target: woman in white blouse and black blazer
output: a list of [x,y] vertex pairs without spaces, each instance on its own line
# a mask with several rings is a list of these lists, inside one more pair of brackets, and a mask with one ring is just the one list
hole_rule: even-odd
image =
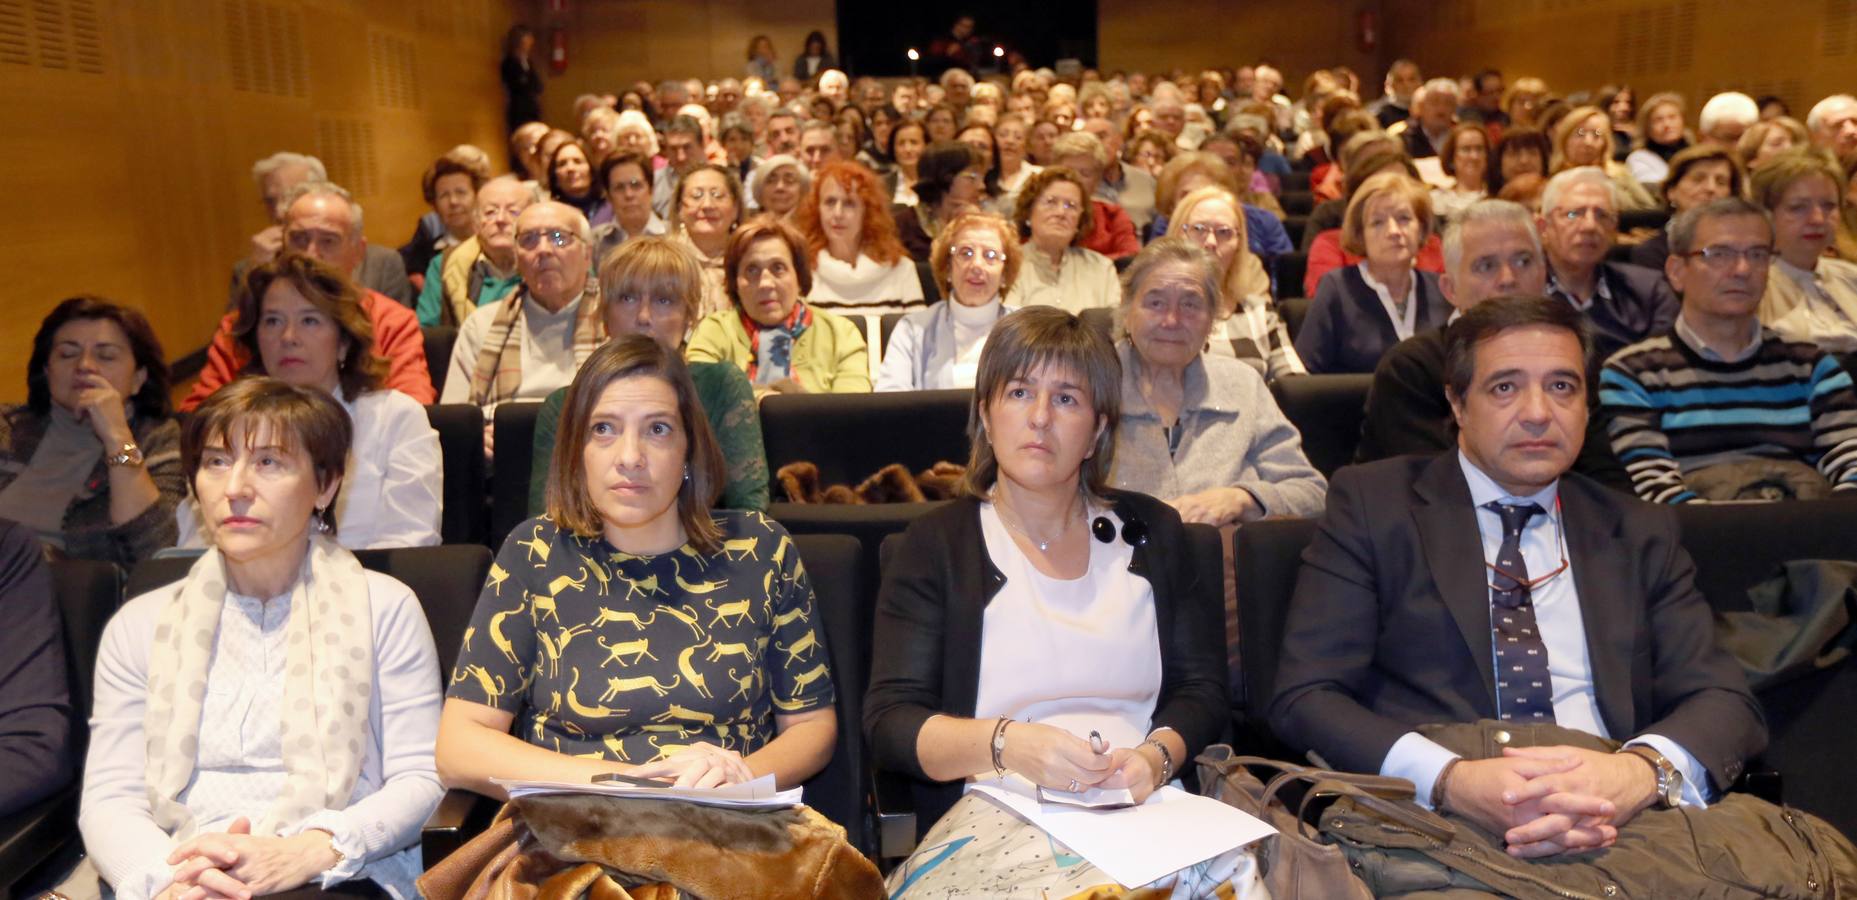
[[[914,522],[885,572],[875,617],[875,646],[886,648],[873,663],[864,722],[878,766],[914,777],[923,853],[948,853],[931,866],[901,865],[893,879],[907,876],[925,897],[958,885],[993,884],[994,849],[1039,838],[1035,827],[963,791],[978,782],[1025,794],[1035,791],[1127,790],[1137,804],[1174,778],[1217,733],[1229,715],[1219,605],[1201,593],[1180,516],[1155,498],[1108,488],[1121,395],[1119,362],[1107,339],[1070,313],[1042,305],[1013,312],[996,325],[979,362],[969,434],[973,450],[960,499]],[[1088,869],[1056,862],[1048,872],[1031,862],[1012,876],[1020,890],[1110,880]],[[974,838],[946,847],[939,834]]]
[[[304,255],[288,254],[251,271],[235,334],[252,359],[243,374],[268,374],[290,384],[322,390],[334,396],[353,421],[353,442],[342,493],[334,511],[341,546],[354,549],[439,545],[443,481],[443,453],[424,407],[403,393],[381,388],[385,363],[373,353],[372,327],[359,304],[359,292],[348,278],[335,269]],[[207,534],[198,504],[189,498],[178,505],[179,547],[205,547]]]
[[1344,250],[1366,257],[1359,264],[1336,269],[1322,277],[1294,347],[1310,373],[1372,373],[1381,357],[1393,345],[1420,332],[1445,325],[1452,309],[1441,293],[1437,274],[1415,269],[1417,257],[1433,228],[1429,189],[1400,170],[1370,176],[1350,198],[1341,231]]
[[130,600],[107,625],[98,654],[92,721],[79,824],[88,854],[118,898],[176,900],[186,895],[257,896],[306,887],[336,896],[413,898],[421,870],[418,832],[442,795],[433,757],[441,700],[436,652],[421,606],[405,584],[365,569],[333,539],[351,432],[349,416],[328,394],[267,377],[247,377],[218,390],[193,414],[181,439],[182,463],[215,543],[180,581]]

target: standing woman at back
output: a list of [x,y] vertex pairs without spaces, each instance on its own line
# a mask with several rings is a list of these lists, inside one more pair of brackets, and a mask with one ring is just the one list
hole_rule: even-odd
[[527,26],[518,24],[510,29],[505,40],[505,52],[501,64],[501,81],[507,93],[506,122],[507,130],[512,132],[524,123],[541,120],[540,95],[543,89],[542,77],[532,64],[531,56],[535,42],[534,34]]

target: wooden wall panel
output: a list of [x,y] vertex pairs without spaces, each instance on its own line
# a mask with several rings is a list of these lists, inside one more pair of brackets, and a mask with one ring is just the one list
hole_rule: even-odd
[[1284,71],[1291,96],[1298,95],[1303,78],[1313,69],[1344,65],[1354,67],[1367,82],[1378,80],[1378,51],[1361,51],[1358,42],[1358,13],[1380,9],[1380,0],[1173,0],[1098,0],[1099,57],[1103,71],[1118,69],[1163,72],[1179,67],[1194,72],[1210,66],[1239,66],[1267,58]]
[[1557,94],[1594,89],[1607,82],[1628,82],[1642,98],[1660,90],[1679,90],[1689,98],[1692,125],[1701,103],[1722,89],[1783,96],[1800,120],[1818,99],[1857,85],[1857,0],[1786,0],[1752,3],[1735,0],[1384,0],[1388,50],[1417,59],[1426,72],[1467,73],[1494,64],[1511,79],[1524,75],[1543,77]]
[[345,150],[330,175],[358,193],[370,241],[398,247],[425,208],[418,186],[420,174],[437,154],[460,142],[476,143],[502,159],[502,94],[496,75],[502,33],[525,5],[512,0],[423,0],[410,4],[333,0],[0,0],[0,159],[8,189],[0,192],[0,219],[10,223],[8,240],[0,243],[0,269],[9,272],[8,323],[0,333],[0,401],[22,400],[31,337],[44,313],[65,296],[90,291],[146,309],[172,358],[204,344],[224,307],[229,269],[265,219],[248,173],[253,160],[282,149],[316,153],[328,147]]
[[834,0],[784,0],[775,4],[757,0],[571,0],[564,15],[552,16],[537,9],[529,21],[545,29],[559,23],[569,34],[569,64],[567,72],[549,78],[544,95],[544,112],[551,123],[569,123],[573,98],[582,93],[619,93],[639,79],[741,77],[745,71],[747,43],[753,35],[765,33],[775,42],[783,72],[789,70],[809,31],[823,31],[832,47],[837,48]]

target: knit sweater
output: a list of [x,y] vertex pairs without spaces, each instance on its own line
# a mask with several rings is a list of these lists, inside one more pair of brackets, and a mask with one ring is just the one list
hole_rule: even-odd
[[1685,475],[1707,466],[1758,459],[1799,460],[1816,467],[1838,491],[1857,490],[1857,390],[1838,361],[1812,344],[1788,341],[1763,328],[1762,341],[1750,357],[1734,362],[1710,360],[1675,334],[1654,337],[1625,348],[1609,359],[1600,375],[1600,403],[1612,444],[1641,499],[1675,505],[1702,499],[1685,483]]

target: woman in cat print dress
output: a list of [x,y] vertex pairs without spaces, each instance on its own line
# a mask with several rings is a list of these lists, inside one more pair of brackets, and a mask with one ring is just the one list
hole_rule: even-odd
[[617,772],[704,787],[746,781],[772,772],[781,788],[794,787],[828,763],[836,736],[834,689],[808,577],[786,530],[757,512],[710,510],[724,480],[724,465],[682,361],[645,335],[616,338],[589,358],[567,392],[548,492],[548,514],[523,523],[507,538],[484,586],[448,689],[437,750],[439,772],[448,785],[502,797],[492,778],[585,782],[596,773]]

